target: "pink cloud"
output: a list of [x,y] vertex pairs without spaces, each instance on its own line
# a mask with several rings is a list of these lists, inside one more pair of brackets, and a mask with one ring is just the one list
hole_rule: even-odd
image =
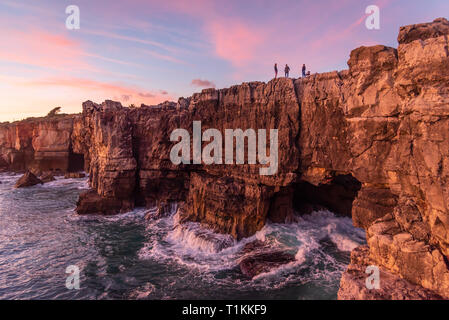
[[141,97],[146,98],[154,98],[155,96],[155,94],[147,92],[148,93],[144,93],[140,92],[138,95]]
[[215,84],[212,82],[208,80],[194,79],[191,81],[191,85],[198,87],[205,88],[215,88]]
[[215,47],[215,51],[218,56],[229,61],[237,66],[241,66],[253,59],[258,48],[264,41],[264,38],[257,28],[253,28],[239,21],[235,21],[215,19],[212,21],[208,22],[207,30],[208,30],[211,36],[211,40]]
[[[213,47],[214,52],[216,56],[232,63],[234,66],[241,67],[255,57],[258,50],[260,50],[266,39],[267,30],[264,26],[263,22],[255,21],[248,23],[234,13],[220,9],[218,2],[203,0],[193,0],[189,1],[174,1],[154,4],[169,11],[173,11],[194,17],[202,23],[203,30]],[[140,1],[135,2],[144,4]]]
[[85,48],[85,44],[80,41],[70,38],[67,33],[54,33],[25,24],[17,25],[13,28],[10,20],[5,20],[0,23],[0,36],[2,40],[0,43],[0,60],[17,63],[36,66],[61,71],[86,71],[99,73],[104,72],[107,74],[108,70],[103,70],[90,63],[86,58],[90,58],[97,59],[116,64],[138,67],[142,67],[142,65],[132,62],[103,56],[103,55],[88,52]]
[[0,59],[12,62],[62,70],[93,69],[82,57],[82,51],[80,43],[61,34],[53,34],[43,30],[35,29],[24,31],[4,27],[0,29],[0,36],[2,40],[0,43]]

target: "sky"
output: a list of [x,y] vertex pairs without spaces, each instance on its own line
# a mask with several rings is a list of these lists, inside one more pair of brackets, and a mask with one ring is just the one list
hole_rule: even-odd
[[[280,71],[289,63],[291,77],[298,77],[303,62],[312,73],[347,69],[347,62],[351,50],[363,45],[367,46],[381,44],[396,47],[399,26],[431,21],[438,17],[449,17],[449,1],[445,0],[250,0],[157,0],[94,0],[0,0],[0,121],[13,121],[32,116],[43,116],[59,105],[64,113],[80,113],[83,101],[90,100],[99,103],[107,99],[119,101],[124,105],[156,104],[168,100],[173,101],[210,87],[222,88],[248,81],[269,81],[273,76],[273,64],[277,61]],[[377,5],[380,9],[380,30],[369,30],[365,25],[366,15],[365,10],[368,5]],[[66,27],[68,5],[77,5],[80,11],[80,29],[70,30]]]

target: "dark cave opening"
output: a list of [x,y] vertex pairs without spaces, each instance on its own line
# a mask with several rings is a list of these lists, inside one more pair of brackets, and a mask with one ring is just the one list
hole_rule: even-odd
[[353,201],[354,201],[361,187],[361,183],[350,174],[338,175],[332,178],[326,183],[320,184],[316,186],[308,182],[304,181],[295,184],[293,188],[293,209],[300,214],[307,214],[313,211],[323,209],[327,209],[338,215],[347,216],[351,217]]
[[85,167],[84,159],[84,155],[82,154],[81,154],[70,152],[69,156],[68,167],[68,172],[75,172],[84,171]]

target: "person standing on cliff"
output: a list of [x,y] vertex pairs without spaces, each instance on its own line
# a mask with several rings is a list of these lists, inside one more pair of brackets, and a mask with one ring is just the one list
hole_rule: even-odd
[[285,77],[288,78],[289,76],[290,67],[289,67],[287,63],[284,70],[285,72]]
[[275,80],[277,78],[278,70],[277,63],[274,64]]
[[306,68],[305,64],[303,64],[302,69],[302,77],[306,77]]

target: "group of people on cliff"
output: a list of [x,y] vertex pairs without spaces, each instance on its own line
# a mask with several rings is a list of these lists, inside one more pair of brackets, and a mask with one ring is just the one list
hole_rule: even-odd
[[[301,70],[302,74],[302,77],[305,77],[310,76],[310,71],[307,71],[306,73],[306,66],[304,63]],[[287,63],[284,68],[285,76],[287,79],[289,76],[290,68]],[[277,78],[278,72],[278,67],[276,62],[274,65],[275,79]]]

